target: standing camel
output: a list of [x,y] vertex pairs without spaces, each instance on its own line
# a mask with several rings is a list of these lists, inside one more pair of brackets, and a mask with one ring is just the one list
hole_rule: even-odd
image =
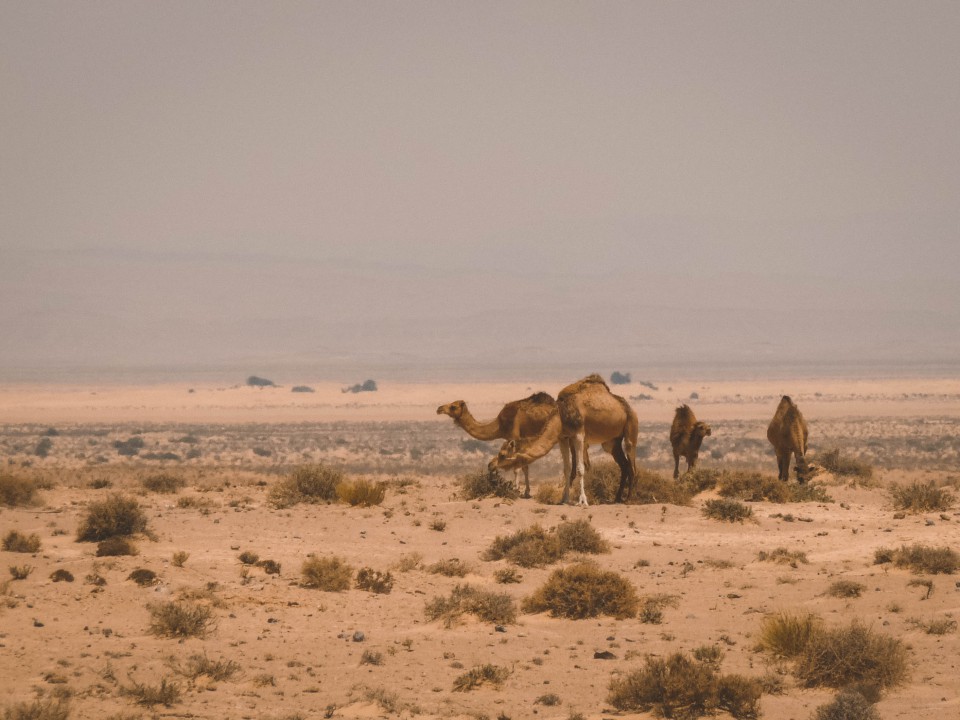
[[[501,410],[495,419],[485,423],[478,421],[471,415],[464,400],[457,400],[437,408],[437,414],[445,414],[452,418],[455,424],[476,439],[485,441],[497,439],[514,440],[538,435],[551,415],[556,411],[556,401],[547,393],[540,392],[523,399],[507,403]],[[515,473],[515,481],[519,487],[517,474],[522,468],[525,484],[524,498],[530,498],[530,489],[528,463],[518,463],[513,466]],[[565,473],[569,472],[570,463],[568,447],[562,443],[561,450],[563,458]]]
[[784,395],[781,400],[767,430],[767,436],[776,453],[780,480],[789,481],[790,455],[794,454],[798,482],[805,482],[809,468],[805,458],[807,448],[808,434],[807,424],[799,409],[789,396]]
[[609,388],[600,376],[593,374],[565,388],[558,395],[556,412],[550,416],[541,432],[534,438],[523,438],[505,444],[500,453],[491,463],[502,469],[509,469],[526,465],[547,454],[554,444],[569,442],[572,468],[566,479],[561,504],[567,503],[573,481],[579,477],[580,484],[579,506],[588,506],[584,484],[585,454],[587,443],[600,444],[610,451],[621,470],[620,484],[614,502],[621,502],[624,489],[628,489],[628,499],[632,494],[636,476],[635,454],[638,435],[638,420],[636,414],[625,399],[610,392]]
[[679,478],[679,461],[681,456],[687,460],[687,473],[695,467],[704,437],[712,435],[710,425],[702,422],[698,422],[693,412],[685,403],[684,404],[677,408],[670,432],[670,438],[675,462],[674,479]]

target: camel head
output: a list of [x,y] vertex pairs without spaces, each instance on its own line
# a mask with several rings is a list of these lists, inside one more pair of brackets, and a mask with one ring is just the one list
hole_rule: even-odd
[[698,421],[694,426],[691,434],[702,438],[711,435],[712,431],[710,425],[706,423]]
[[529,459],[523,454],[520,442],[516,440],[511,439],[504,442],[495,458],[491,459],[488,465],[488,470],[506,470],[515,469],[529,464]]
[[461,418],[466,407],[465,401],[461,400],[457,400],[441,406],[437,407],[437,414],[442,414],[447,415],[452,418],[455,422]]

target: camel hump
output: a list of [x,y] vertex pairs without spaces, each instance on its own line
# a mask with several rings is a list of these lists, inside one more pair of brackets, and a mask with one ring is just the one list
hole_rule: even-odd
[[600,375],[596,374],[591,374],[569,385],[560,391],[558,398],[571,395],[591,389],[603,388],[609,393],[609,387]]
[[676,408],[675,417],[675,421],[684,424],[688,424],[692,425],[696,422],[696,418],[693,412],[689,406],[685,404],[683,404]]
[[545,392],[538,392],[526,398],[526,401],[532,404],[539,405],[555,405],[555,400],[551,395]]

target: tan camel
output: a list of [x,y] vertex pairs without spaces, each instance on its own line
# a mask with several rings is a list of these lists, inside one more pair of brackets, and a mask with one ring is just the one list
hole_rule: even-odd
[[557,399],[557,411],[549,418],[540,434],[533,438],[521,438],[505,445],[494,462],[501,470],[526,465],[547,454],[555,444],[569,442],[572,467],[566,479],[561,504],[567,503],[573,481],[578,478],[580,483],[579,505],[588,505],[584,487],[585,449],[588,443],[600,444],[610,451],[621,470],[621,478],[615,501],[621,503],[624,489],[628,488],[628,499],[632,495],[636,474],[635,456],[638,433],[638,420],[636,414],[625,399],[610,392],[609,388],[599,375],[591,375],[561,390]]
[[[507,403],[493,420],[485,423],[477,421],[469,411],[465,402],[461,400],[454,401],[437,408],[437,414],[445,414],[453,419],[454,423],[474,438],[484,441],[498,439],[517,440],[538,435],[551,415],[556,411],[556,401],[549,394],[540,392],[523,399]],[[513,467],[515,471],[515,482],[519,485],[517,474],[522,469],[525,483],[524,498],[530,498],[529,470],[527,464],[518,464]],[[566,445],[561,445],[561,452],[563,456],[565,472],[569,472],[569,452]]]
[[698,422],[693,412],[685,403],[684,404],[677,408],[670,432],[670,438],[675,462],[674,479],[679,478],[679,461],[681,456],[687,460],[687,473],[695,467],[704,437],[711,435],[711,427],[706,423]]
[[789,396],[784,395],[781,400],[767,430],[767,436],[776,453],[780,480],[789,481],[790,454],[795,456],[798,482],[804,483],[810,470],[805,458],[808,436],[808,427],[799,409]]

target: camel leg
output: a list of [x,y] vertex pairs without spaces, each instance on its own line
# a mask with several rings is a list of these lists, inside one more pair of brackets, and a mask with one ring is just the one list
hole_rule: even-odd
[[583,447],[583,454],[584,466],[586,470],[590,469],[591,465],[589,456],[588,445],[585,443]]
[[786,482],[789,478],[788,474],[789,468],[789,456],[787,453],[786,455],[777,450],[778,474],[779,479]]
[[628,483],[627,501],[631,499],[635,488],[637,479],[636,458],[636,443],[625,435],[621,441],[623,454],[626,460],[629,485]]
[[680,454],[674,450],[674,454],[675,466],[673,476],[674,480],[679,478],[679,468]]
[[627,454],[630,449],[628,441],[624,440],[622,444],[618,443],[613,448],[613,456],[621,471],[621,475],[620,484],[614,502],[619,503],[623,501],[623,491],[626,487],[627,493],[627,501],[631,498],[633,493],[635,481],[635,473]]
[[564,486],[570,477],[572,467],[571,463],[569,442],[566,438],[562,438],[559,442],[560,450],[563,462],[563,467],[561,481]]
[[573,440],[574,453],[578,456],[579,460],[576,467],[576,472],[580,482],[580,496],[578,502],[579,506],[588,507],[587,498],[585,492],[585,481],[584,477],[585,471],[583,460],[583,449],[585,446],[585,435],[582,433],[577,433]]
[[[798,483],[803,484],[806,480],[806,472],[807,468],[805,458],[803,455],[798,452],[795,455],[795,464],[797,475]],[[789,455],[788,460],[789,462]]]
[[571,467],[569,473],[565,479],[563,493],[559,504],[564,505],[568,502],[571,485],[575,477],[578,460],[578,454],[577,449],[571,441],[568,446],[570,455]]
[[698,454],[695,454],[687,458],[687,473],[694,469],[697,463],[698,459]]
[[530,498],[531,496],[530,492],[529,471],[529,465],[524,465],[522,469],[524,477],[525,485],[525,489],[522,498]]

